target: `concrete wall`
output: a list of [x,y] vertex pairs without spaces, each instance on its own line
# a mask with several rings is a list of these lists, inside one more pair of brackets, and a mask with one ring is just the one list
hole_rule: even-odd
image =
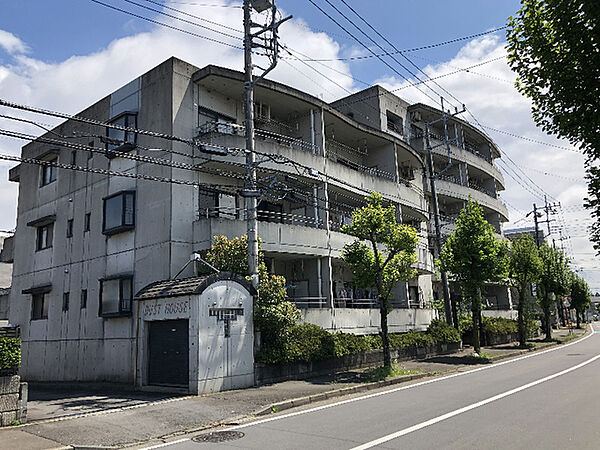
[[482,315],[487,317],[498,318],[503,318],[516,320],[518,316],[518,312],[515,310],[489,310],[485,309],[483,310],[482,311]]
[[[380,311],[376,309],[325,308],[310,308],[301,310],[303,322],[315,324],[331,332],[343,332],[361,335],[368,334],[377,334],[380,330]],[[432,309],[393,309],[388,316],[389,331],[394,333],[415,330],[425,330],[433,319],[437,317],[436,311]]]

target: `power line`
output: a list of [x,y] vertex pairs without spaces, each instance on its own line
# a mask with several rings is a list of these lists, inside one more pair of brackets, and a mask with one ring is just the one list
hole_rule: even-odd
[[229,43],[212,38],[202,35],[186,30],[143,16],[134,13],[103,2],[99,0],[89,0],[98,4],[108,8],[155,24],[199,38],[222,45],[240,50],[244,49],[237,45]]
[[[236,36],[229,33],[223,32],[207,26],[202,25],[198,23],[172,15],[160,10],[147,6],[141,4],[132,0],[121,0],[134,5],[140,8],[151,11],[182,22],[193,25],[200,28],[234,39],[240,40],[243,38],[240,36]],[[199,20],[205,20],[212,24],[217,23],[194,15],[177,10],[176,10],[165,5],[162,6],[166,9],[170,9],[195,18]],[[152,3],[157,3],[150,0],[143,0]],[[235,31],[239,30],[233,29]]]
[[378,56],[382,57],[398,53],[407,53],[430,49],[466,40],[468,40],[485,35],[494,33],[501,30],[506,29],[506,26],[501,26],[488,31],[473,34],[441,42],[408,49],[387,52],[375,55],[353,56],[355,57],[338,58],[320,59],[312,58],[307,61],[320,61],[324,62],[333,61],[348,61],[370,59]]
[[[404,79],[408,81],[407,77],[402,74],[394,68],[386,61],[382,57],[378,55],[358,38],[353,34],[349,31],[334,18],[320,7],[314,0],[308,0],[308,1],[346,33],[373,55],[379,59],[383,63],[398,75]],[[418,90],[433,101],[435,103],[438,101],[417,87]],[[418,79],[418,77],[410,72],[411,71],[405,68],[406,71]],[[361,29],[355,26],[362,34],[366,34],[360,30]],[[332,5],[336,11],[340,11],[338,10]],[[326,1],[331,5],[328,0]]]
[[[156,5],[159,5],[168,10],[171,10],[195,19],[212,24],[238,33],[243,36],[243,31],[236,28],[225,25],[221,23],[210,20],[178,9],[173,8],[164,3],[159,2],[152,0],[142,0]],[[171,3],[179,3],[177,2],[168,2]]]

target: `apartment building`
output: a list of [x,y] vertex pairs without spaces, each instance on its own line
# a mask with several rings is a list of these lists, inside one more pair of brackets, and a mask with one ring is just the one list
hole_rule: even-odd
[[[332,103],[334,107],[359,122],[392,135],[408,143],[419,155],[423,161],[427,160],[427,149],[425,135],[425,122],[431,123],[429,136],[434,166],[434,173],[438,175],[436,183],[443,241],[454,231],[457,217],[469,198],[478,201],[483,209],[485,218],[494,228],[499,238],[503,236],[502,224],[508,220],[507,206],[499,199],[499,192],[505,189],[504,178],[494,161],[501,157],[499,148],[484,132],[457,117],[450,118],[446,125],[450,151],[445,144],[446,140],[441,110],[422,104],[410,104],[380,86],[374,86]],[[502,313],[513,308],[510,293],[505,285],[489,283],[484,287],[485,307],[484,314],[512,316],[510,312]],[[400,166],[401,174],[409,178],[419,177],[426,199],[431,199],[431,190],[425,166],[411,166],[409,161],[401,161]],[[429,248],[434,249],[435,230],[431,219],[428,223]],[[432,282],[436,298],[441,298],[441,282],[435,275]],[[462,295],[458,286],[451,282],[451,295],[459,301]]]
[[[173,57],[77,114],[81,117],[128,127],[139,132],[112,129],[90,122],[69,119],[49,133],[23,147],[22,157],[77,166],[79,170],[23,163],[9,171],[11,180],[19,183],[18,219],[14,243],[13,285],[10,302],[10,322],[21,326],[23,345],[22,375],[31,380],[84,380],[144,384],[152,339],[139,333],[144,327],[139,305],[148,300],[148,287],[164,282],[172,293],[182,290],[173,279],[195,277],[197,266],[188,264],[191,255],[208,250],[215,235],[241,236],[246,230],[243,190],[246,170],[244,146],[243,73],[215,66],[198,68]],[[264,80],[255,89],[255,118],[258,179],[262,194],[258,208],[258,232],[270,271],[287,277],[289,298],[302,310],[304,320],[329,329],[363,334],[378,332],[379,312],[370,291],[356,289],[340,257],[344,245],[353,239],[339,231],[372,190],[382,193],[386,203],[395,207],[398,219],[419,229],[417,277],[395,288],[389,321],[391,332],[425,328],[436,314],[432,306],[436,284],[429,235],[429,190],[423,174],[424,156],[418,124],[436,112],[423,105],[410,105],[378,86],[331,104],[280,83]],[[470,194],[480,200],[499,233],[507,211],[495,194],[504,184],[491,160],[500,155],[483,134],[456,120],[464,143],[452,151],[461,154],[460,183],[446,180],[449,195],[441,194],[444,214],[451,217]],[[69,136],[70,147],[54,142],[56,135]],[[188,288],[201,282],[182,281]],[[441,166],[443,155],[436,155],[437,164]],[[477,146],[479,155],[464,142]]]

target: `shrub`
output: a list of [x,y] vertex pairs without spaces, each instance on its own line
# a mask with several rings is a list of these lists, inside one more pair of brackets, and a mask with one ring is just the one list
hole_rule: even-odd
[[502,335],[514,333],[518,333],[518,324],[516,320],[503,318],[497,318],[483,317],[483,331],[491,335]]
[[406,333],[396,334],[390,334],[390,348],[395,349],[410,347],[426,347],[430,345],[434,344],[434,340],[430,335],[425,332],[411,331]]
[[0,337],[0,370],[17,368],[20,364],[21,360],[21,342],[20,338],[8,337]]
[[[280,335],[275,346],[272,341],[263,342],[260,350],[256,356],[256,361],[267,364],[281,364],[293,362],[308,362],[345,356],[382,348],[382,340],[380,335],[368,335],[362,336],[344,333],[330,333],[313,324],[304,323],[290,326],[285,334]],[[412,347],[427,347],[439,343],[455,343],[460,341],[460,336],[456,330],[442,321],[433,321],[426,332],[412,331],[405,333],[395,333],[389,335],[390,349],[398,349]]]
[[439,320],[433,320],[427,329],[427,333],[433,338],[434,342],[439,343],[456,343],[461,341],[461,337],[458,331],[452,326],[443,321]]

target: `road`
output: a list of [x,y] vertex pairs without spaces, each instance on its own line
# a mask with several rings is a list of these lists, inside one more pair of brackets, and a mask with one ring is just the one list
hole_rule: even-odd
[[[511,360],[479,367],[469,371],[415,383],[343,400],[326,403],[285,414],[279,414],[226,429],[243,433],[244,437],[220,443],[198,443],[186,438],[159,447],[171,450],[194,450],[218,448],[234,449],[245,448],[259,449],[270,448],[302,449],[313,448],[340,449],[397,448],[426,449],[436,448],[553,449],[576,448],[600,449],[600,333],[595,332],[579,341]],[[600,330],[600,322],[594,322],[594,330]]]

